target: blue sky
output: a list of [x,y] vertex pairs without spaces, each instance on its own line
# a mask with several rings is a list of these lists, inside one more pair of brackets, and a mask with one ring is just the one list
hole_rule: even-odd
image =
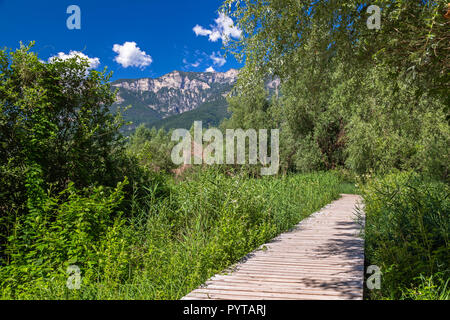
[[[33,51],[37,52],[40,59],[46,61],[54,56],[66,57],[75,54],[81,53],[91,59],[92,65],[99,71],[106,66],[114,72],[113,79],[126,78],[157,77],[174,70],[193,71],[205,71],[208,67],[218,71],[224,71],[242,66],[230,55],[223,59],[223,39],[227,37],[239,38],[240,30],[232,26],[228,17],[218,15],[218,9],[223,1],[219,0],[132,0],[125,1],[85,0],[24,1],[16,0],[0,0],[0,47],[18,48],[20,41],[27,43],[32,40],[37,41]],[[66,12],[69,5],[77,5],[81,11],[81,30],[68,30],[66,22],[71,15]]]

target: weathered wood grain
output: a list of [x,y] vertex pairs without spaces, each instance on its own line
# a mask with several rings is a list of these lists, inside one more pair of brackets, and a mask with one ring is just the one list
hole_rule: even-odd
[[246,256],[241,262],[227,270],[222,274],[214,276],[204,284],[187,295],[182,299],[189,300],[214,299],[239,300],[255,300],[278,299],[289,300],[318,299],[362,299],[363,295],[364,263],[364,241],[359,237],[360,226],[356,221],[356,208],[359,207],[361,212],[361,197],[354,195],[340,195],[343,196],[301,222],[292,230],[277,237],[257,250]]

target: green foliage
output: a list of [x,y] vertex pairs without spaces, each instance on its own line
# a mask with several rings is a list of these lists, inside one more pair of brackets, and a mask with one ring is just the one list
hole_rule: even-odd
[[0,275],[0,286],[4,297],[20,299],[29,297],[49,288],[56,283],[65,284],[67,280],[66,270],[69,265],[75,264],[80,267],[83,275],[83,284],[88,285],[92,282],[102,281],[106,282],[120,280],[126,275],[127,259],[124,245],[126,238],[123,234],[125,220],[121,219],[122,212],[118,210],[124,196],[122,188],[127,182],[121,183],[113,190],[108,190],[103,187],[80,191],[75,189],[73,183],[69,184],[68,188],[56,195],[45,194],[40,186],[42,180],[38,169],[30,170],[27,187],[29,194],[29,214],[19,217],[15,222],[14,231],[8,240],[6,251],[10,258],[9,263],[1,268]]
[[110,154],[117,147],[120,140],[118,129],[121,125],[121,121],[112,117],[107,107],[114,102],[114,95],[110,90],[109,79],[111,75],[105,72],[87,71],[88,62],[76,57],[66,60],[57,59],[50,63],[42,63],[35,54],[29,52],[31,47],[22,47],[14,52],[0,51],[0,124],[1,146],[0,161],[3,166],[14,167],[26,166],[28,161],[34,161],[42,167],[45,182],[55,184],[61,189],[67,186],[68,179],[80,186],[87,186],[94,182],[106,183],[111,180],[108,169],[114,164]]
[[402,170],[415,169],[438,179],[446,179],[448,175],[449,151],[447,147],[449,142],[450,128],[446,120],[445,107],[441,100],[421,92],[414,83],[393,79],[390,73],[380,67],[375,67],[371,72],[360,78],[358,89],[346,93],[341,90],[336,90],[335,99],[344,100],[349,114],[347,118],[347,156],[346,163],[349,168],[360,174],[370,172],[387,173],[393,168]]
[[[346,167],[361,175],[374,172],[383,174],[394,168],[402,170],[414,169],[444,180],[448,178],[449,151],[448,147],[450,132],[448,120],[448,50],[442,41],[448,40],[448,21],[443,17],[442,10],[446,5],[444,0],[420,2],[382,0],[364,4],[357,1],[292,1],[226,0],[223,7],[226,13],[235,18],[237,24],[243,31],[243,37],[238,40],[230,40],[227,47],[230,52],[241,58],[245,57],[245,66],[241,72],[235,90],[237,95],[230,100],[231,120],[227,125],[235,128],[246,124],[256,127],[280,128],[281,168],[285,171],[311,171]],[[277,78],[281,80],[281,94],[276,100],[260,102],[264,95],[259,89],[266,78]],[[382,10],[381,30],[369,30],[365,24],[369,16],[366,12],[368,5],[378,5]]]
[[[122,137],[119,132],[122,122],[120,113],[113,117],[108,108],[114,101],[114,95],[108,82],[111,75],[105,72],[88,71],[88,62],[78,57],[65,60],[57,59],[47,63],[40,61],[35,53],[30,52],[31,46],[22,46],[15,51],[0,50],[0,260],[3,288],[13,296],[20,295],[24,285],[34,288],[34,283],[48,278],[62,276],[59,272],[67,261],[81,258],[94,264],[84,267],[87,274],[97,268],[103,268],[100,261],[101,249],[112,259],[115,250],[119,250],[113,242],[106,245],[104,236],[114,239],[126,222],[133,205],[139,205],[142,194],[136,186],[141,185],[153,190],[156,196],[163,197],[167,191],[163,177],[141,167],[134,156],[126,154]],[[122,185],[112,197],[109,190],[127,178],[129,183]],[[16,280],[18,285],[11,285]]]
[[[124,183],[112,190],[99,187],[93,190],[77,191],[72,184],[63,192],[55,196],[47,195],[43,198],[41,214],[21,219],[15,226],[17,231],[11,239],[8,249],[14,253],[12,262],[0,270],[0,290],[2,298],[41,299],[177,299],[182,297],[214,274],[227,268],[251,251],[280,233],[287,230],[311,213],[338,197],[341,180],[335,173],[322,173],[288,176],[282,178],[268,177],[261,179],[251,179],[238,175],[233,178],[209,169],[190,176],[184,182],[172,183],[168,197],[157,196],[157,190],[139,186],[145,190],[131,207],[133,217],[126,223],[120,209],[124,196]],[[73,263],[81,268],[81,289],[69,290],[66,286],[67,279],[66,267]]]
[[[268,100],[268,93],[265,88],[264,84],[262,81],[246,91],[246,95],[239,95],[233,96],[228,99],[229,105],[229,110],[232,115],[230,119],[224,120],[221,126],[226,129],[226,128],[257,129],[270,128],[273,126],[272,121],[269,116],[268,111],[270,108],[270,103]],[[234,90],[238,93],[240,88],[236,87]]]
[[71,180],[79,187],[86,187],[96,183],[113,186],[124,177],[114,175],[118,171],[111,169],[117,167],[121,146],[118,130],[121,125],[120,115],[115,118],[110,115],[108,107],[115,100],[108,83],[110,75],[105,72],[88,71],[88,62],[78,57],[66,60],[57,59],[49,63],[40,62],[36,54],[30,52],[33,43],[13,51],[0,50],[0,204],[0,264],[6,263],[10,258],[4,253],[7,240],[13,230],[13,224],[25,214],[42,208],[43,195],[50,186],[58,192],[66,188]]
[[444,280],[443,275],[439,273],[426,278],[422,274],[419,278],[420,282],[418,286],[409,289],[405,289],[402,293],[401,299],[408,300],[450,300],[450,289],[448,286],[450,279]]
[[382,280],[381,296],[395,298],[399,298],[402,290],[412,289],[418,285],[417,278],[422,276],[427,278],[437,273],[442,273],[441,279],[448,279],[449,273],[450,252],[449,247],[450,213],[449,188],[447,184],[432,181],[412,172],[403,172],[374,179],[365,186],[362,193],[365,203],[366,222],[365,227],[365,253],[368,264],[378,265],[383,273]]
[[175,143],[171,141],[171,132],[167,133],[165,130],[161,129],[157,131],[155,128],[149,129],[142,124],[137,128],[135,132],[130,138],[128,149],[129,153],[138,159],[140,166],[156,171],[162,171],[168,173],[175,167],[171,159],[171,151],[175,144]]
[[[448,29],[449,21],[444,18],[444,10],[447,6],[447,1],[443,0],[430,1],[380,0],[363,3],[356,0],[336,0],[326,1],[304,0],[225,0],[222,8],[227,14],[235,19],[237,25],[243,32],[243,37],[237,40],[230,39],[228,46],[229,51],[246,60],[245,75],[248,83],[249,78],[255,78],[257,74],[274,74],[283,78],[292,73],[300,73],[304,70],[298,68],[299,59],[296,57],[298,49],[311,48],[315,54],[317,62],[326,60],[335,54],[341,55],[356,67],[360,67],[359,63],[370,64],[373,56],[382,63],[397,68],[398,72],[407,70],[424,81],[424,87],[446,89],[448,84],[450,53],[446,44],[449,39]],[[369,5],[378,5],[382,10],[381,29],[376,31],[367,29],[366,22],[370,15],[366,12]]]

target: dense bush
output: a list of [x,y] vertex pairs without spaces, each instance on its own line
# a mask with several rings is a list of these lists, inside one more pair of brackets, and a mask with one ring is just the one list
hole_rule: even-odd
[[[8,240],[6,251],[9,258],[7,264],[0,269],[0,286],[3,297],[26,298],[38,293],[43,288],[49,288],[53,282],[63,282],[67,280],[66,270],[69,265],[77,264],[83,271],[83,279],[85,285],[93,281],[117,281],[127,268],[124,247],[126,237],[123,233],[125,220],[122,216],[122,212],[118,209],[123,199],[123,184],[119,184],[113,191],[100,187],[89,190],[77,191],[71,183],[66,190],[56,195],[45,194],[40,186],[41,181],[34,172],[33,179],[29,179],[27,186],[29,191],[28,214],[18,217],[14,224],[14,230]],[[61,293],[67,293],[66,289]]]
[[421,283],[420,277],[428,278],[434,275],[435,284],[440,283],[439,279],[447,280],[450,275],[449,263],[450,259],[449,237],[450,225],[450,210],[449,185],[439,182],[435,182],[413,172],[402,172],[388,175],[382,178],[373,179],[363,190],[363,195],[365,202],[366,221],[365,232],[365,253],[368,265],[378,265],[383,273],[381,292],[374,293],[374,297],[400,298],[402,290],[412,289]]
[[41,220],[47,215],[50,222],[56,220],[57,211],[44,209],[45,200],[49,189],[52,197],[69,188],[71,192],[61,193],[59,203],[64,202],[70,193],[87,188],[95,189],[100,186],[112,188],[127,177],[130,183],[124,186],[124,200],[119,203],[126,216],[130,213],[131,198],[136,205],[140,197],[138,185],[157,189],[157,196],[165,196],[164,178],[140,166],[137,158],[126,153],[124,142],[119,130],[123,123],[119,112],[116,116],[111,114],[109,108],[116,98],[109,83],[111,74],[89,70],[89,62],[77,56],[70,59],[55,59],[47,63],[40,60],[36,54],[30,51],[33,46],[22,46],[14,51],[0,50],[0,266],[7,264],[13,259],[8,252],[18,224],[30,220],[32,215]]
[[[41,167],[44,180],[61,191],[71,181],[81,188],[96,183],[114,186],[119,180],[113,176],[116,159],[113,155],[121,151],[121,137],[118,130],[122,124],[120,117],[116,118],[109,112],[109,106],[116,100],[109,83],[111,74],[92,70],[88,71],[88,62],[76,56],[68,60],[56,59],[49,63],[42,62],[35,53],[30,52],[31,46],[23,46],[15,51],[0,50],[0,140],[0,164],[5,173],[35,163]],[[2,190],[11,184],[11,180],[3,179],[3,175],[0,181]]]
[[81,188],[90,186],[95,184],[113,186],[124,178],[118,174],[121,150],[121,137],[118,131],[121,124],[120,116],[116,118],[109,113],[108,106],[114,102],[114,95],[108,83],[110,75],[105,72],[88,71],[88,62],[78,57],[66,60],[56,59],[49,63],[42,62],[34,53],[30,52],[31,46],[22,46],[14,51],[0,50],[0,215],[0,263],[9,258],[3,253],[7,240],[11,233],[15,220],[28,213],[30,192],[26,182],[31,178],[39,179],[42,190],[49,188],[59,192],[65,189],[71,181]]

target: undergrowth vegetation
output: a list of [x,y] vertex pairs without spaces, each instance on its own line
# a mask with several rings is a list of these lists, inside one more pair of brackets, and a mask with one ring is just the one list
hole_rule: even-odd
[[[305,217],[338,197],[342,180],[334,173],[316,173],[277,178],[250,179],[241,175],[231,177],[209,170],[192,175],[182,182],[170,182],[169,193],[164,197],[155,196],[157,185],[152,189],[148,188],[133,200],[128,219],[124,219],[120,208],[123,201],[123,187],[127,182],[121,183],[114,189],[109,191],[99,188],[89,191],[76,191],[72,185],[60,194],[43,196],[41,208],[36,208],[21,222],[16,225],[14,234],[10,239],[8,250],[11,259],[8,265],[0,269],[0,281],[2,298],[34,299],[178,299],[216,273],[221,271],[281,232],[289,229]],[[81,271],[81,289],[70,290],[67,286],[68,276],[66,272],[69,265],[77,265]]]
[[371,180],[363,189],[363,195],[365,203],[366,223],[364,236],[366,248],[365,253],[368,264],[380,266],[382,273],[382,283],[381,290],[374,290],[371,294],[372,298],[411,299],[437,299],[449,296],[448,280],[450,276],[450,250],[449,246],[450,224],[450,209],[449,188],[448,184],[437,182],[413,172],[391,173],[384,177]]

